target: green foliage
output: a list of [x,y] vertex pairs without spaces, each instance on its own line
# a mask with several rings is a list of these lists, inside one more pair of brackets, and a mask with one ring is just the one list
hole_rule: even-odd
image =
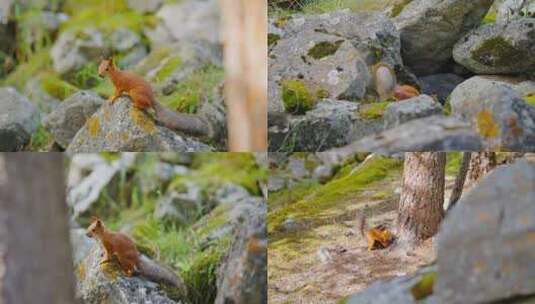
[[535,94],[533,95],[524,97],[525,102],[533,106],[535,106]]
[[87,28],[92,27],[96,28],[106,33],[110,33],[119,28],[126,27],[138,33],[142,33],[144,27],[154,27],[158,22],[155,16],[141,14],[135,11],[129,10],[128,6],[125,0],[112,1],[102,0],[87,0],[83,1],[73,0],[67,0],[64,6],[64,11],[72,17],[61,26],[61,30],[81,31]]
[[19,13],[21,14],[15,16],[17,26],[16,45],[16,57],[21,62],[27,62],[31,56],[40,51],[49,47],[52,41],[52,33],[43,26],[43,22],[41,16],[41,9],[30,9]]
[[485,24],[492,24],[496,22],[497,14],[495,10],[490,10],[483,20],[482,23]]
[[159,101],[166,106],[179,112],[192,113],[196,112],[204,96],[205,98],[211,98],[215,87],[223,81],[224,77],[224,72],[221,68],[211,65],[207,65],[193,73],[177,85],[174,92],[170,95],[166,96],[158,96]]
[[360,165],[357,170],[353,170],[348,174],[335,179],[324,185],[317,187],[308,195],[302,199],[292,204],[269,212],[268,217],[268,232],[271,234],[278,231],[282,223],[289,217],[297,218],[305,220],[316,217],[321,215],[323,211],[339,204],[344,204],[371,184],[382,180],[392,174],[398,174],[402,166],[402,162],[398,160],[377,156]]
[[32,133],[32,135],[29,146],[29,151],[38,152],[48,152],[48,149],[53,142],[54,142],[54,138],[52,134],[47,131],[41,124],[33,135]]
[[415,301],[421,300],[427,297],[432,294],[433,294],[433,287],[437,277],[437,272],[430,272],[425,274],[424,274],[419,282],[414,285],[411,289],[411,293]]
[[365,119],[372,120],[379,119],[383,117],[387,107],[391,102],[375,102],[377,103],[366,104],[362,104],[358,111],[359,111],[360,116]]
[[161,47],[153,50],[151,52],[141,63],[137,65],[134,71],[138,74],[142,75],[146,74],[153,69],[157,68],[160,64],[163,61],[171,54],[171,50],[166,47]]
[[88,89],[100,84],[106,80],[101,78],[98,74],[98,67],[96,62],[89,62],[80,69],[75,73],[71,80],[76,86],[84,89]]
[[306,180],[292,186],[291,189],[284,189],[280,191],[274,192],[269,194],[268,202],[269,210],[272,211],[284,207],[300,200],[304,198],[308,194],[312,192],[314,188],[315,188],[319,185],[318,182]]
[[3,83],[4,86],[13,86],[20,90],[23,90],[28,80],[29,79],[39,74],[39,72],[44,71],[52,67],[52,62],[49,55],[49,49],[42,49],[29,58],[29,60],[17,66],[15,70],[9,74]]
[[455,176],[456,176],[460,168],[463,156],[463,152],[449,152],[447,154],[446,175]]
[[156,82],[160,82],[164,80],[170,76],[177,68],[179,68],[182,63],[182,61],[179,56],[175,56],[173,57],[167,58],[167,60],[165,63],[158,71],[155,78]]
[[40,80],[42,89],[50,95],[60,100],[63,100],[78,91],[78,88],[70,84],[62,79],[57,75],[53,73],[45,73],[41,75]]
[[286,111],[293,114],[304,114],[310,110],[314,107],[315,101],[307,86],[303,81],[297,80],[287,80],[282,82],[282,99],[285,106]]

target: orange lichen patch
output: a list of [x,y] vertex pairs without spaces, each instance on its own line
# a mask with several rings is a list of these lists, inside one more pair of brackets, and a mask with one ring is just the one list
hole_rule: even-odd
[[94,116],[90,118],[89,118],[87,122],[87,125],[89,133],[91,137],[95,137],[98,136],[100,129],[100,122],[98,117]]
[[113,280],[117,279],[119,276],[123,274],[118,264],[118,263],[113,260],[106,263],[100,264],[100,268],[107,276],[109,279]]
[[125,131],[124,131],[120,133],[119,136],[121,140],[121,141],[125,142],[129,140],[129,133]]
[[130,112],[130,115],[135,124],[137,125],[147,132],[151,134],[155,132],[156,131],[156,127],[154,121],[149,117],[143,111],[138,109],[134,107],[133,106]]
[[83,281],[85,278],[86,274],[86,270],[85,265],[84,263],[80,263],[77,268],[76,274],[79,280],[79,281]]
[[408,99],[419,96],[420,92],[415,88],[409,85],[403,85],[401,86],[396,86],[394,90],[394,98],[398,101],[400,101]]
[[254,237],[250,239],[248,243],[248,251],[254,253],[261,253],[266,251],[266,243],[262,241],[255,237]]
[[476,115],[476,120],[479,133],[483,138],[495,138],[499,136],[500,130],[499,125],[495,121],[493,117],[492,113],[489,109],[485,109],[481,111]]

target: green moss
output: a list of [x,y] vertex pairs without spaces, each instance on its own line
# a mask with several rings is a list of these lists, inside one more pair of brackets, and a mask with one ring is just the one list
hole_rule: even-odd
[[460,168],[463,156],[463,152],[450,152],[446,154],[448,155],[447,156],[446,175],[452,176],[456,176],[457,175]]
[[476,118],[477,126],[479,134],[484,138],[495,138],[499,136],[500,132],[500,128],[496,121],[494,120],[493,115],[491,111],[487,109],[484,109],[478,113],[477,112]]
[[437,277],[437,273],[435,272],[431,272],[424,274],[419,282],[414,285],[411,289],[411,293],[415,301],[421,300],[433,294],[433,287]]
[[365,104],[361,105],[361,106],[358,111],[360,116],[361,117],[365,119],[372,120],[374,120],[379,119],[383,117],[387,107],[390,103],[391,102],[375,102],[377,103]]
[[92,88],[92,90],[96,92],[100,96],[106,99],[112,95],[113,95],[114,91],[114,87],[112,82],[110,81],[100,81],[98,85]]
[[223,250],[219,247],[211,248],[198,254],[193,260],[191,266],[186,270],[182,272],[182,275],[185,283],[188,289],[188,297],[189,303],[213,303],[217,294],[216,276],[218,267],[222,256],[223,256]]
[[315,188],[319,185],[316,181],[310,181],[306,180],[292,186],[291,189],[284,189],[280,191],[269,193],[268,204],[269,211],[273,211],[291,204],[304,198],[308,194]]
[[70,80],[74,85],[80,88],[84,89],[88,89],[107,81],[98,75],[98,67],[96,62],[89,62],[79,69]]
[[42,89],[50,95],[60,100],[63,100],[70,96],[78,91],[78,88],[63,80],[57,75],[52,73],[47,73],[41,76],[41,85]]
[[445,116],[450,116],[452,113],[451,99],[452,98],[448,97],[444,105],[443,112]]
[[495,67],[506,66],[520,62],[525,58],[525,51],[515,48],[511,43],[499,35],[498,37],[492,38],[485,41],[477,48],[471,52],[473,58],[478,62],[485,65]]
[[412,2],[412,0],[405,0],[401,1],[398,1],[400,2],[393,5],[391,17],[393,18],[398,16],[403,10],[406,6]]
[[329,97],[330,95],[329,91],[327,89],[321,88],[316,91],[316,97],[319,99],[324,99]]
[[209,99],[213,97],[214,90],[224,79],[224,70],[218,67],[211,65],[206,65],[183,80],[176,86],[175,90],[171,95],[163,96],[158,96],[158,100],[163,104],[172,109],[179,112],[192,113],[196,113],[198,107],[205,98]]
[[165,63],[158,71],[155,78],[156,82],[160,82],[164,80],[170,76],[175,70],[181,66],[182,62],[182,61],[179,56],[175,56],[167,59]]
[[482,22],[482,24],[492,24],[496,22],[497,14],[495,10],[490,10],[485,17]]
[[40,72],[45,70],[51,68],[52,64],[49,54],[49,49],[43,49],[38,52],[30,57],[27,62],[19,64],[13,72],[9,74],[3,83],[3,85],[8,86],[14,86],[18,89],[22,91],[29,79],[36,76]]
[[336,53],[339,48],[344,41],[345,40],[339,40],[335,42],[333,42],[323,41],[316,44],[308,51],[308,56],[318,60],[326,57]]
[[282,99],[285,106],[286,111],[293,114],[303,114],[310,110],[314,107],[315,101],[305,83],[299,80],[287,80],[282,82]]
[[398,160],[377,156],[364,163],[356,170],[352,173],[331,181],[314,189],[304,198],[283,208],[279,208],[269,212],[268,217],[268,230],[269,234],[279,231],[282,223],[289,217],[296,218],[303,220],[318,217],[323,211],[339,204],[345,204],[372,183],[382,180],[393,173],[399,174],[402,162]]
[[152,15],[145,15],[129,9],[125,0],[114,1],[96,0],[83,1],[69,0],[64,6],[64,11],[72,17],[61,25],[61,31],[68,30],[78,32],[91,27],[97,28],[103,32],[108,34],[119,28],[124,27],[128,28],[136,32],[141,34],[144,27],[154,27],[158,21],[156,17]]
[[17,33],[16,38],[16,56],[19,61],[25,62],[33,55],[41,50],[48,48],[51,44],[53,40],[53,33],[45,28],[40,9],[29,9],[15,16],[16,24],[16,29]]
[[276,44],[280,39],[280,35],[269,33],[268,36],[268,46],[270,47],[276,45]]
[[535,106],[535,94],[533,95],[524,97],[525,102],[533,106]]
[[197,235],[201,238],[207,237],[210,233],[224,225],[229,223],[228,213],[232,207],[231,205],[220,205],[215,208],[207,215],[200,220],[196,225],[197,229],[196,230]]
[[276,19],[274,23],[275,25],[276,26],[280,28],[284,27],[286,25],[290,18],[289,16],[283,16],[285,17],[280,17],[277,19]]
[[49,147],[53,144],[54,140],[54,139],[53,135],[46,130],[42,125],[39,125],[38,129],[32,135],[29,146],[29,150],[35,152],[48,152]]

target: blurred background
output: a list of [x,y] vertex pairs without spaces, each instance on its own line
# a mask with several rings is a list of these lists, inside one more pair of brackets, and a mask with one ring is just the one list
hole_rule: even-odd
[[[120,303],[228,303],[263,303],[267,296],[266,285],[266,241],[265,222],[266,206],[264,192],[267,175],[265,155],[246,153],[182,153],[122,153],[78,154],[68,158],[59,153],[33,154],[17,154],[0,154],[0,196],[0,274],[0,298],[9,303],[73,303],[75,297],[81,303]],[[84,234],[92,216],[99,216],[110,230],[123,232],[132,237],[141,252],[181,277],[187,287],[187,293],[183,294],[174,288],[136,276],[129,278],[102,270],[90,263],[100,257],[96,242]]]

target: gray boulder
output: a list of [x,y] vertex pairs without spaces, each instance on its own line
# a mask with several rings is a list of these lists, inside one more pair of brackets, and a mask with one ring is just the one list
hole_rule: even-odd
[[454,117],[434,116],[430,117],[414,120],[401,125],[395,128],[384,131],[378,134],[369,136],[347,146],[339,149],[334,149],[330,151],[341,155],[347,155],[352,153],[365,151],[369,152],[384,153],[388,153],[426,151],[480,151],[483,146],[480,138],[477,133],[473,131],[469,123],[464,122]]
[[502,3],[498,5],[496,21],[499,23],[507,23],[515,19],[530,16],[535,17],[535,0],[527,0],[523,1],[515,0],[501,0]]
[[533,201],[535,194],[535,166],[524,160],[520,160],[514,164],[497,168],[477,184],[471,191],[466,193],[442,223],[438,238],[438,280],[435,289],[441,303],[509,303],[508,299],[516,299],[535,294],[535,263],[533,263],[533,252],[535,252],[535,244],[532,240],[535,227],[535,205]]
[[414,72],[419,75],[427,75],[437,73],[447,64],[451,61],[453,46],[466,32],[479,25],[494,1],[492,0],[412,0],[393,21],[401,34],[402,54],[404,63]]
[[116,263],[107,263],[99,266],[103,252],[99,243],[93,247],[85,258],[76,268],[75,274],[77,279],[76,292],[77,296],[85,303],[136,304],[148,303],[159,304],[175,304],[178,303],[168,298],[165,292],[161,290],[159,284],[136,275],[131,277],[126,277]]
[[276,192],[283,189],[286,185],[286,179],[280,176],[274,176],[270,174],[268,178],[268,191],[271,192]]
[[21,150],[29,142],[32,135],[36,130],[39,124],[40,114],[36,106],[32,103],[24,96],[18,93],[17,90],[11,87],[4,87],[0,89],[0,107],[2,110],[2,114],[0,114],[0,151],[9,152]]
[[41,113],[49,113],[55,109],[60,105],[61,101],[55,97],[52,96],[45,91],[42,86],[42,80],[38,77],[31,77],[27,82],[24,88],[24,93],[33,104],[35,104]]
[[144,13],[152,13],[157,11],[161,6],[164,2],[164,0],[127,0],[127,3],[130,8],[139,12]]
[[313,177],[321,183],[325,183],[330,180],[333,176],[335,172],[334,168],[332,165],[326,164],[325,165],[321,165],[315,168],[313,173]]
[[111,151],[178,151],[176,152],[209,151],[213,149],[209,146],[185,136],[181,136],[166,128],[156,124],[153,118],[144,111],[135,108],[128,97],[121,97],[112,104],[107,102],[94,114],[90,117],[82,128],[78,132],[67,149],[68,153]]
[[506,24],[490,24],[482,26],[470,32],[455,45],[453,52],[453,56],[455,61],[477,74],[519,74],[535,70],[535,18],[522,18],[516,19]]
[[223,259],[217,273],[217,288],[218,292],[214,304],[233,303],[243,303],[258,304],[267,303],[267,244],[268,246],[266,223],[265,219],[267,215],[267,205],[265,201],[257,200],[248,202],[250,206],[248,210],[255,212],[243,212],[234,220],[240,225],[235,225],[232,238],[232,243],[229,250]]
[[384,117],[385,125],[385,129],[389,129],[400,125],[409,121],[430,116],[443,114],[443,109],[441,105],[432,98],[426,95],[421,95],[416,97],[398,102],[392,103],[387,107]]
[[110,50],[105,45],[104,37],[101,32],[93,28],[86,28],[79,33],[71,31],[65,31],[61,33],[51,49],[50,55],[53,62],[53,69],[60,74],[65,75],[75,72],[91,61],[97,61],[103,53],[105,53]]
[[382,130],[384,123],[382,119],[372,119],[374,120],[360,118],[358,111],[359,107],[357,103],[325,99],[318,103],[315,109],[308,112],[303,116],[293,116],[289,117],[285,124],[278,125],[274,125],[269,128],[269,151],[275,152],[280,151],[309,151],[311,152],[322,151],[335,147],[339,147],[364,137]]
[[192,0],[188,0],[173,4],[165,4],[158,12],[156,16],[162,20],[161,28],[163,32],[167,31],[172,38],[177,41],[188,40],[204,40],[209,42],[218,44],[222,42],[218,30],[220,27],[220,10],[217,0],[206,0],[202,1]]
[[81,91],[76,93],[65,100],[52,112],[43,119],[43,126],[53,135],[56,142],[65,149],[66,149],[78,131],[83,127],[86,122],[102,105],[105,101],[96,94],[90,91]]
[[241,186],[231,183],[227,183],[215,191],[213,199],[217,204],[232,204],[243,200],[251,196],[247,190]]
[[465,80],[465,79],[455,74],[435,74],[419,78],[421,85],[422,93],[427,95],[436,97],[443,106],[450,95],[453,90],[461,83]]
[[270,20],[269,31],[270,38],[268,87],[269,113],[280,112],[284,110],[281,98],[281,90],[285,80],[300,80],[314,89],[310,94],[315,98],[328,96],[333,99],[354,100],[362,99],[367,93],[372,81],[368,67],[380,62],[387,63],[396,70],[400,79],[404,82],[414,80],[412,76],[404,69],[400,53],[400,43],[399,34],[392,23],[384,14],[375,12],[364,12],[354,14],[347,10],[320,15],[297,15],[285,20]]
[[306,167],[304,158],[294,157],[290,157],[288,162],[287,167],[292,178],[297,179],[301,179],[306,177],[310,175],[310,173]]
[[451,96],[452,113],[473,126],[474,130],[479,134],[487,147],[492,150],[531,151],[535,148],[535,108],[526,103],[513,87],[487,78],[475,77],[466,81],[455,89]]

